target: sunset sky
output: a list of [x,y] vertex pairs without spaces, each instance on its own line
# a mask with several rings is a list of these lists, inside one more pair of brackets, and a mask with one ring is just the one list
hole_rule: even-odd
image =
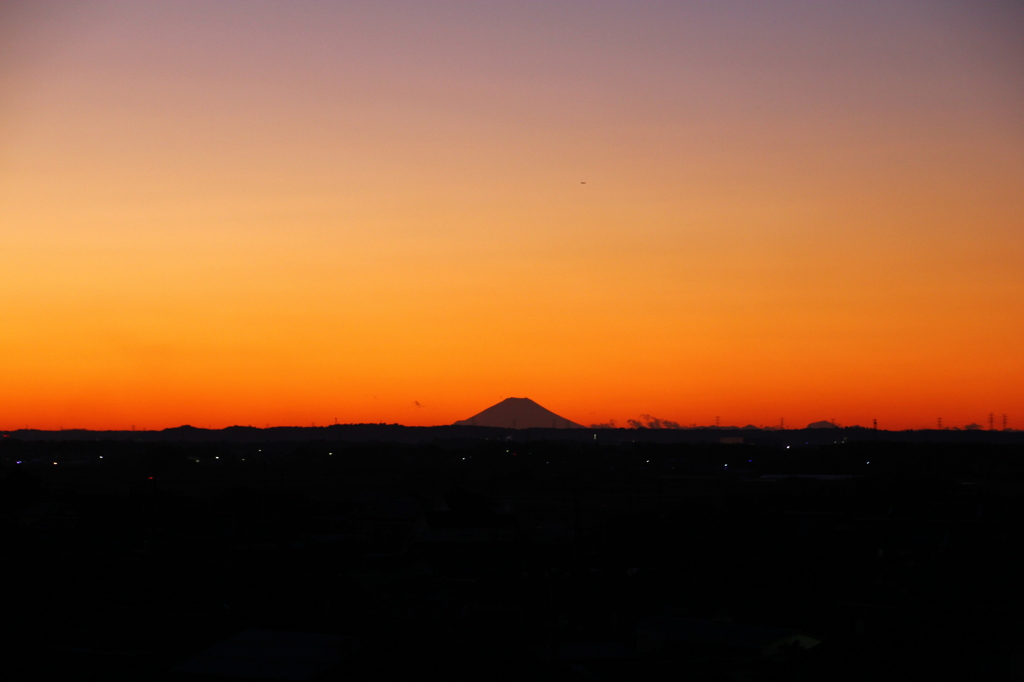
[[0,2],[0,428],[107,429],[384,422],[431,426],[461,420],[508,396],[527,397],[578,423],[624,422],[643,413],[688,424],[804,425],[820,419],[897,429],[1002,421],[1024,429],[1024,5],[1013,1],[531,2],[192,2]]

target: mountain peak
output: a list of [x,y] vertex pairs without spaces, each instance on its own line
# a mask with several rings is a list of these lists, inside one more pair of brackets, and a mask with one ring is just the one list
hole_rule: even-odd
[[470,425],[517,429],[536,428],[583,428],[582,426],[566,419],[548,410],[529,398],[507,398],[496,404],[465,420],[456,421],[454,425]]

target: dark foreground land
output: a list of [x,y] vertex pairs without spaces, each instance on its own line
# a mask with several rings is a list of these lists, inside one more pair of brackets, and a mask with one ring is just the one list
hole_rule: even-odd
[[0,440],[0,535],[3,545],[2,667],[6,680],[231,680],[245,678],[335,680],[427,679],[922,680],[1020,680],[1024,671],[1023,590],[1024,444],[992,438],[940,443],[875,440],[746,443],[516,440],[475,437],[400,444],[333,440],[250,442],[219,440]]

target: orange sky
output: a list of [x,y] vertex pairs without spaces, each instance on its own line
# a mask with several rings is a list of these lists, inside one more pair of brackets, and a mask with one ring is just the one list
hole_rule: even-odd
[[802,424],[821,419],[893,429],[986,423],[990,411],[1024,429],[1024,45],[1024,8],[1013,2],[631,3],[175,2],[0,3],[0,428],[108,428],[378,422],[450,424],[509,396],[527,397],[584,425],[650,414],[682,424]]

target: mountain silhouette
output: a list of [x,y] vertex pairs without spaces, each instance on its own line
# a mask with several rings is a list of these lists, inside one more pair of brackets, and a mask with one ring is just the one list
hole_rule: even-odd
[[570,421],[546,409],[529,398],[508,398],[467,419],[455,422],[455,426],[484,426],[516,429],[537,428],[585,428],[580,425]]

